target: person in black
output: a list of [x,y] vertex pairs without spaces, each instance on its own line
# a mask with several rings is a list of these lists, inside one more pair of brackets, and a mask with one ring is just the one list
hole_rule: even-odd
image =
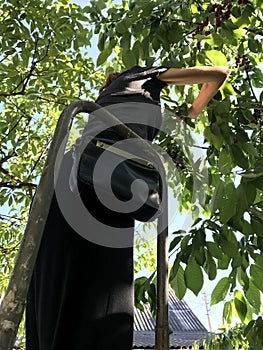
[[[111,227],[122,228],[130,235],[130,245],[122,248],[99,245],[84,238],[73,229],[61,211],[56,195],[54,194],[28,293],[26,311],[26,340],[27,350],[103,350],[131,350],[133,338],[133,254],[132,241],[134,222],[126,215],[115,212],[101,204],[92,188],[78,182],[81,199],[89,212],[98,220]],[[136,66],[124,72],[113,75],[114,79],[107,82],[96,101],[102,107],[107,108],[134,131],[146,140],[152,141],[161,127],[160,93],[162,88],[170,84],[178,85],[204,83],[199,95],[189,108],[188,117],[193,119],[197,117],[227,77],[229,70],[224,67],[197,67],[182,69],[159,67],[142,67]],[[91,114],[80,142],[88,135],[98,135],[104,139],[119,141],[121,137]],[[64,156],[58,183],[68,184],[73,163],[71,151]],[[75,198],[68,185],[63,185],[62,191],[69,194],[68,208],[73,208]],[[142,109],[145,105],[153,106],[149,110],[155,113],[147,113],[147,109]],[[130,122],[130,115],[134,116],[134,122]],[[141,117],[142,121],[135,123]]]

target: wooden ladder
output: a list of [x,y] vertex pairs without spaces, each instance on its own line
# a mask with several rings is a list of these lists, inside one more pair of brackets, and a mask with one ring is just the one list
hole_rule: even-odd
[[[23,314],[27,292],[40,245],[51,203],[54,187],[54,168],[58,152],[61,146],[65,148],[74,117],[80,112],[91,113],[100,108],[100,118],[107,123],[109,120],[115,124],[112,128],[124,138],[135,138],[140,139],[148,153],[160,162],[160,158],[156,151],[154,151],[150,145],[109,112],[105,109],[93,102],[85,101],[76,101],[67,106],[60,116],[57,124],[39,184],[33,200],[27,224],[17,257],[16,263],[13,270],[5,296],[1,304],[0,313],[0,350],[13,350],[17,332]],[[157,258],[157,303],[155,337],[155,350],[169,350],[168,301],[168,214],[167,183],[163,184],[163,204],[164,210],[162,214],[158,219]],[[162,179],[166,179],[164,167],[162,167]],[[61,160],[60,164],[56,163],[56,167],[60,170]]]

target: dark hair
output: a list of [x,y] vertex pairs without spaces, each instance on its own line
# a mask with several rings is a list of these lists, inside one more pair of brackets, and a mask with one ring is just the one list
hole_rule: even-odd
[[106,79],[106,81],[102,87],[100,87],[99,91],[100,93],[112,83],[112,81],[113,81],[122,73],[118,72],[114,72],[110,74],[109,74]]

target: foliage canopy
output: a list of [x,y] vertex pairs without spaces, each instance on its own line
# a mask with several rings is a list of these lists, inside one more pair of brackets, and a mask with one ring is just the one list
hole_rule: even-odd
[[[225,277],[218,282],[213,292],[211,303],[215,304],[224,299],[229,292],[233,298],[225,303],[223,317],[225,329],[229,329],[234,315],[238,316],[243,326],[221,336],[212,344],[205,344],[210,348],[232,348],[235,341],[255,349],[261,349],[263,344],[262,333],[261,301],[263,289],[263,178],[262,141],[263,129],[262,108],[263,93],[258,89],[262,87],[263,75],[259,65],[262,60],[262,38],[263,6],[260,0],[211,1],[137,0],[124,0],[118,5],[98,0],[83,8],[67,1],[35,0],[4,0],[0,10],[0,39],[1,43],[0,66],[1,87],[0,92],[1,113],[0,130],[1,147],[0,170],[1,204],[5,211],[1,213],[0,258],[1,262],[0,295],[4,292],[22,235],[34,189],[37,185],[49,144],[60,112],[71,101],[82,98],[93,100],[105,74],[137,65],[162,65],[179,68],[197,65],[226,65],[232,68],[230,77],[195,124],[185,126],[188,130],[204,135],[206,159],[208,164],[208,182],[205,187],[205,198],[201,200],[193,185],[196,175],[191,166],[191,154],[180,148],[171,138],[161,132],[158,141],[174,160],[180,179],[180,187],[169,177],[169,183],[177,197],[180,210],[192,210],[195,222],[189,232],[179,231],[174,233],[169,250],[175,256],[170,273],[170,284],[179,298],[183,298],[187,289],[192,290],[197,296],[202,287],[205,273],[211,281],[216,278],[218,269],[227,270]],[[191,103],[198,92],[198,86],[187,88],[179,86],[163,93],[163,106],[170,116],[179,114],[185,103]],[[140,278],[136,284],[136,301],[149,300],[154,306],[154,273],[150,278]],[[97,34],[99,53],[95,63],[91,55],[92,39]],[[171,94],[176,94],[176,99],[172,101]],[[83,125],[80,119],[76,127]]]

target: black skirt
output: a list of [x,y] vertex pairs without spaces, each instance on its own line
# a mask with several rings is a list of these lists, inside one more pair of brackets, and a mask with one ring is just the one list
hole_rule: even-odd
[[[126,350],[132,349],[133,329],[133,246],[123,248],[114,248],[94,243],[78,234],[65,218],[61,211],[55,194],[54,194],[46,226],[31,281],[27,299],[26,314],[26,334],[27,350]],[[89,211],[106,225],[124,229],[125,233],[133,234],[134,224],[132,220],[118,213],[113,214],[100,204],[92,188],[80,184],[81,199]],[[71,153],[65,155],[60,174],[59,183],[67,183],[71,161]],[[74,198],[66,205],[74,207]],[[69,188],[65,186],[64,191],[70,193]]]

